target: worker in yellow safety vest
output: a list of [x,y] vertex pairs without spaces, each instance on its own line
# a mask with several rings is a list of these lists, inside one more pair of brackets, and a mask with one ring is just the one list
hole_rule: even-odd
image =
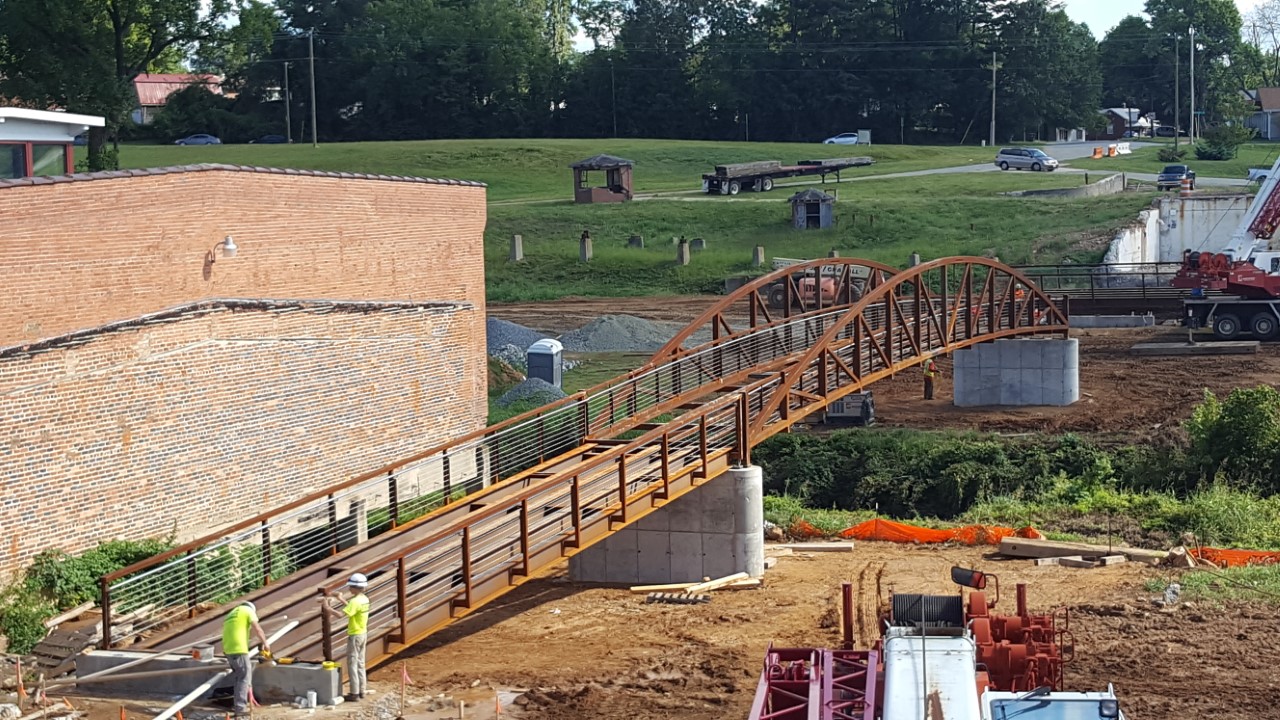
[[356,573],[351,576],[347,586],[351,593],[350,597],[345,598],[345,604],[341,610],[329,604],[327,596],[320,599],[323,609],[338,618],[344,618],[347,622],[347,654],[348,676],[351,692],[343,698],[349,702],[362,701],[367,688],[366,671],[367,630],[370,609],[370,599],[366,594],[368,579],[364,574]]
[[932,400],[934,396],[934,379],[937,373],[937,368],[934,358],[929,358],[923,366],[924,382],[924,400]]
[[270,653],[270,648],[267,638],[259,623],[255,605],[251,602],[245,601],[230,611],[224,621],[222,633],[222,648],[232,672],[234,712],[237,718],[248,717],[250,710],[250,699],[252,684],[252,667],[249,656],[251,630],[258,638],[263,653]]

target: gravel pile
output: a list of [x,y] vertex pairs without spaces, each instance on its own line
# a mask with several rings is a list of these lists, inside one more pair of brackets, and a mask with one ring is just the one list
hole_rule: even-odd
[[566,397],[566,393],[553,385],[539,378],[529,378],[514,387],[503,395],[496,401],[499,406],[506,407],[519,401],[533,401],[544,404]]
[[524,348],[519,347],[513,344],[507,344],[496,349],[490,344],[489,353],[492,357],[498,358],[513,368],[523,372],[527,372],[527,356]]
[[580,328],[565,334],[559,339],[566,351],[577,352],[649,352],[656,351],[672,338],[679,328],[667,323],[661,323],[626,315],[605,315]]
[[550,336],[518,324],[489,316],[486,321],[487,343],[487,352],[491,355],[502,357],[499,353],[506,345],[515,346],[522,356],[520,367],[524,365],[523,354],[526,349],[535,342]]

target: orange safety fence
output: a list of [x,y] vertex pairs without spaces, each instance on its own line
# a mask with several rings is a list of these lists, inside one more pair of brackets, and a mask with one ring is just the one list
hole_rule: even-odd
[[882,519],[875,519],[866,521],[838,533],[839,538],[907,543],[932,544],[954,542],[969,545],[995,545],[1008,536],[1043,540],[1043,536],[1031,526],[1017,529],[997,526],[973,525],[947,529],[935,529],[919,527]]
[[1236,567],[1252,565],[1270,565],[1280,563],[1280,552],[1201,547],[1189,549],[1190,554],[1200,560],[1206,560],[1220,567]]

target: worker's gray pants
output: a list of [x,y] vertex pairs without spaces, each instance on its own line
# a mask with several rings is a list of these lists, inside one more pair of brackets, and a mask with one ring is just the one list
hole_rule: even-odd
[[366,645],[367,637],[364,633],[357,635],[348,635],[347,650],[348,673],[351,694],[359,696],[364,694],[366,689]]
[[250,702],[249,697],[252,685],[252,666],[248,654],[235,654],[226,656],[232,672],[231,676],[234,684],[234,710],[236,714],[246,714],[250,712]]
[[924,381],[924,400],[930,400],[934,399],[934,381],[933,377],[925,376]]

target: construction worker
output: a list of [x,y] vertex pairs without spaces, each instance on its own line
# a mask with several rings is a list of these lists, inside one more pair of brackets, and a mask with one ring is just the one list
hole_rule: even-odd
[[937,373],[937,367],[934,358],[929,358],[924,365],[923,369],[924,379],[924,400],[932,400],[934,396],[934,379]]
[[345,698],[349,702],[362,701],[366,688],[366,653],[367,627],[370,608],[369,598],[365,594],[368,584],[367,576],[356,572],[349,580],[347,587],[352,591],[352,595],[346,599],[344,607],[340,610],[329,604],[327,597],[321,599],[323,608],[336,617],[345,618],[347,622],[347,657],[350,692]]
[[250,712],[250,697],[252,689],[252,667],[249,656],[250,630],[257,636],[262,652],[269,653],[270,649],[267,638],[260,625],[256,613],[256,607],[252,602],[244,601],[229,612],[224,621],[222,635],[223,653],[226,657],[231,668],[234,687],[233,703],[236,717],[247,717]]

